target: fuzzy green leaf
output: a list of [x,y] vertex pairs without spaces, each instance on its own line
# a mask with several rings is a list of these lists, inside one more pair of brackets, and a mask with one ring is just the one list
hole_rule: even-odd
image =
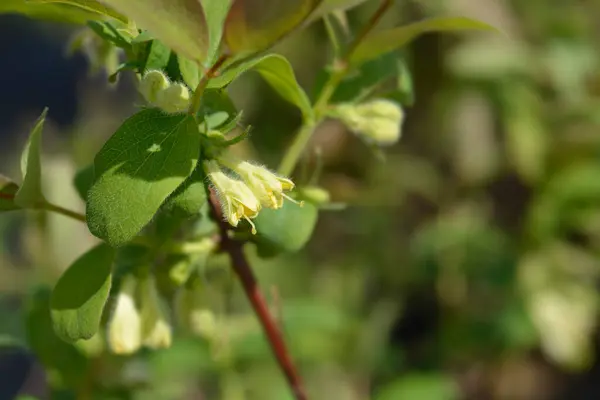
[[386,53],[405,46],[422,34],[433,32],[441,32],[471,30],[493,31],[495,28],[483,22],[463,17],[444,17],[428,19],[399,27],[371,33],[362,40],[350,57],[350,64],[359,65]]
[[45,119],[48,110],[46,107],[40,116],[31,132],[22,154],[21,159],[21,168],[23,180],[19,190],[16,192],[14,201],[18,205],[24,208],[35,208],[44,198],[42,191],[41,162],[40,158],[41,146],[41,136]]
[[88,194],[87,220],[91,232],[114,246],[119,246],[124,244],[140,232],[151,220],[156,212],[166,199],[182,184],[195,168],[199,157],[200,133],[193,117],[182,114],[167,114],[157,109],[146,109],[130,117],[107,142],[95,158],[94,164],[96,180]]
[[61,339],[71,343],[81,339],[89,339],[98,332],[103,311],[110,292],[112,273],[112,266],[115,256],[115,250],[105,244],[100,244],[87,252],[79,258],[66,270],[58,281],[52,293],[50,305],[54,330]]
[[254,220],[257,229],[256,242],[259,245],[277,252],[287,251],[288,252],[294,252],[300,250],[308,242],[311,237],[318,218],[318,211],[316,207],[310,203],[306,202],[302,207],[292,202],[286,201],[281,209],[276,210],[270,209],[263,209]]

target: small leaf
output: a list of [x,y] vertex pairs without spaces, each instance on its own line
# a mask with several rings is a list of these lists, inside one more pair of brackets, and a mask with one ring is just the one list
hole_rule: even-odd
[[182,184],[195,168],[199,157],[200,133],[193,117],[182,114],[166,114],[157,109],[146,109],[130,117],[107,142],[95,158],[94,164],[96,180],[88,194],[87,219],[90,231],[96,236],[115,246],[122,245],[137,235],[152,218],[163,202]]
[[58,281],[51,295],[50,307],[54,330],[59,337],[67,342],[71,343],[81,339],[89,339],[98,332],[103,311],[110,292],[112,273],[112,266],[115,256],[115,250],[105,244],[100,244],[77,259],[63,274]]
[[21,158],[21,168],[23,179],[22,185],[15,195],[15,203],[20,206],[26,208],[33,208],[37,206],[40,201],[44,201],[44,197],[42,193],[40,151],[41,153],[41,135],[45,119],[48,109],[45,108],[36,123],[24,148]]
[[171,54],[171,50],[164,44],[158,40],[152,40],[148,45],[147,55],[145,61],[141,64],[143,64],[143,72],[150,70],[166,70]]
[[94,169],[94,165],[92,164],[78,171],[75,176],[73,182],[75,188],[81,199],[85,201],[87,200],[87,194],[92,186],[94,182],[95,176]]
[[422,34],[432,32],[460,31],[465,30],[497,30],[497,29],[483,22],[463,17],[444,17],[429,19],[403,26],[382,31],[372,33],[364,38],[356,48],[349,59],[351,64],[358,65],[384,54],[399,48],[403,47]]
[[205,16],[199,0],[101,0],[101,2],[107,4],[137,23],[140,28],[146,29],[167,46],[185,57],[199,63],[203,62],[209,46]]
[[231,52],[235,54],[239,53],[256,52],[267,49],[303,23],[316,8],[321,4],[323,0],[237,0],[233,4],[225,22],[224,35],[225,41]]
[[220,88],[227,85],[243,73],[252,69],[256,70],[278,94],[286,100],[298,107],[306,118],[312,117],[312,107],[307,95],[297,81],[293,69],[285,57],[275,54],[270,54],[260,58],[241,63],[223,72],[222,75],[210,81],[208,87],[211,88]]
[[19,189],[18,185],[5,176],[0,175],[0,211],[8,211],[15,210],[20,208],[14,201],[14,195]]
[[110,17],[120,21],[124,23],[128,22],[127,18],[119,13],[110,8],[105,6],[97,1],[91,0],[25,0],[30,3],[46,4],[57,3],[79,8],[92,13],[97,14],[101,17]]
[[87,24],[89,28],[93,31],[100,37],[106,41],[113,44],[118,47],[126,49],[130,48],[131,40],[127,37],[122,34],[119,30],[108,21],[89,21]]
[[180,73],[184,81],[190,89],[194,90],[197,86],[200,80],[202,74],[200,69],[197,64],[190,60],[180,55],[177,55],[178,64]]
[[302,207],[292,202],[286,201],[281,209],[263,209],[254,220],[257,230],[257,234],[255,239],[258,245],[264,245],[276,251],[283,251],[294,252],[300,250],[309,240],[312,235],[318,216],[318,211],[316,207],[310,203],[306,202]]

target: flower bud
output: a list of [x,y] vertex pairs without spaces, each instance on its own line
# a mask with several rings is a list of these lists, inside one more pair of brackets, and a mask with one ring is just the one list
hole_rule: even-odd
[[164,89],[157,92],[155,103],[156,105],[163,110],[169,113],[185,112],[188,108],[190,103],[190,91],[186,86],[180,83],[175,83]]
[[167,348],[171,346],[172,338],[171,328],[167,313],[159,296],[154,277],[150,276],[143,279],[140,285],[140,299],[142,330],[141,334],[143,345],[153,349]]
[[395,143],[399,140],[401,133],[401,125],[403,121],[404,115],[402,108],[394,102],[383,99],[379,99],[357,105],[348,103],[339,104],[333,108],[329,115],[340,120],[352,131],[366,140],[378,145],[391,145]]
[[137,284],[136,278],[132,275],[127,275],[122,279],[120,289],[117,295],[115,307],[108,324],[108,343],[112,352],[116,354],[131,354],[137,351],[141,346],[141,320],[140,315],[135,305],[135,295]]
[[162,72],[157,70],[151,70],[146,73],[142,79],[139,85],[139,90],[142,95],[145,99],[147,101],[154,104],[157,100],[158,93],[168,88],[170,84],[170,82],[166,75]]

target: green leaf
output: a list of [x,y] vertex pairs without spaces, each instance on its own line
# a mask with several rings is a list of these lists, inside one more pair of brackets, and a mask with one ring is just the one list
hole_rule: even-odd
[[127,18],[119,13],[110,8],[105,6],[97,1],[91,0],[27,0],[27,2],[36,4],[50,4],[54,3],[63,4],[75,7],[80,8],[91,13],[98,14],[99,17],[110,17],[120,21],[124,23],[128,23]]
[[223,72],[222,75],[210,81],[208,87],[211,88],[220,88],[225,86],[245,72],[252,69],[259,73],[276,92],[287,101],[297,106],[306,118],[312,117],[312,107],[307,95],[297,81],[293,70],[290,64],[285,57],[277,54],[270,54],[259,58],[250,60],[233,66],[229,69]]
[[433,374],[410,374],[392,383],[385,387],[375,396],[375,400],[395,400],[399,399],[406,400],[456,400],[460,397],[457,385],[450,378],[443,375]]
[[102,18],[100,15],[86,11],[82,9],[61,4],[32,4],[27,1],[21,0],[2,0],[0,3],[0,14],[20,14],[28,17],[55,22],[85,25],[87,21]]
[[300,250],[308,242],[311,237],[318,218],[318,211],[316,207],[306,201],[302,207],[287,200],[281,209],[276,210],[270,209],[263,209],[254,220],[257,230],[257,234],[255,240],[259,247],[264,246],[276,252],[284,251],[293,252]]
[[75,188],[81,199],[85,201],[87,200],[87,195],[95,180],[94,165],[92,164],[78,171],[75,176],[73,182]]
[[23,180],[21,186],[15,195],[15,203],[20,206],[26,208],[33,208],[37,206],[39,202],[44,201],[44,197],[42,193],[40,151],[41,153],[41,136],[45,119],[48,110],[46,107],[40,116],[31,132],[22,154],[21,159],[21,168]]
[[18,185],[5,176],[0,175],[0,211],[9,211],[21,208],[14,202],[14,195],[19,189]]
[[37,289],[27,301],[25,324],[27,341],[30,349],[34,352],[37,358],[46,368],[54,373],[59,372],[61,377],[66,380],[65,384],[80,384],[82,379],[86,372],[87,362],[85,358],[74,346],[69,344],[58,338],[53,328],[50,313],[50,290],[46,288]]
[[193,171],[196,166],[199,156],[200,134],[194,118],[183,114],[167,114],[157,109],[146,109],[130,117],[107,142],[95,158],[94,164],[96,180],[88,194],[87,215],[88,227],[93,234],[114,246],[122,245],[137,235],[152,218],[161,205],[186,179]]
[[202,74],[201,70],[196,63],[180,55],[177,55],[178,64],[180,73],[183,79],[187,86],[193,90],[196,88],[200,80]]
[[148,48],[146,58],[143,64],[143,72],[150,70],[166,70],[171,54],[171,50],[164,44],[158,40],[153,40],[148,44]]
[[154,37],[179,54],[198,63],[204,62],[209,46],[205,15],[199,0],[100,0],[137,23],[140,28],[150,31]]
[[422,34],[432,32],[460,31],[465,30],[495,30],[497,29],[483,22],[463,17],[444,17],[440,18],[434,18],[421,21],[400,27],[374,32],[368,35],[361,41],[352,54],[349,61],[351,64],[358,65],[384,54],[399,48],[403,47]]
[[70,343],[83,339],[89,339],[98,332],[103,311],[110,292],[112,273],[112,266],[115,256],[115,250],[105,244],[100,244],[87,252],[77,259],[63,274],[58,281],[51,295],[50,307],[54,330],[60,338]]
[[322,17],[326,14],[338,10],[345,10],[350,8],[355,7],[366,1],[367,0],[324,0],[311,17],[311,20]]
[[198,166],[190,176],[167,200],[163,207],[165,211],[172,212],[184,218],[190,217],[199,214],[201,209],[207,201],[207,197],[205,185],[205,175],[202,169]]
[[118,47],[128,49],[131,47],[131,42],[130,38],[125,36],[114,26],[108,21],[89,21],[87,24],[90,29],[94,31],[97,35],[106,41],[113,44]]
[[207,26],[209,34],[209,44],[208,55],[204,64],[207,68],[215,62],[219,55],[223,34],[224,25],[232,3],[235,0],[200,0],[206,16]]
[[303,23],[323,0],[246,0],[242,1],[238,0],[232,6],[225,24],[224,39],[230,51],[235,54],[240,53],[258,52],[267,49]]

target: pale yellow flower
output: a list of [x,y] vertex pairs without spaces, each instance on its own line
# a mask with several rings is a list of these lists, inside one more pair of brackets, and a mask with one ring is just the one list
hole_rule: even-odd
[[236,172],[244,181],[259,200],[263,206],[275,209],[281,208],[283,205],[284,198],[294,201],[283,192],[288,191],[293,189],[295,185],[290,179],[280,176],[263,167],[242,160],[238,160],[228,155],[223,155],[218,159],[222,164]]
[[108,343],[112,352],[116,354],[131,354],[137,351],[141,346],[141,318],[135,304],[135,295],[137,284],[136,278],[132,275],[126,275],[121,282],[121,287],[116,299],[116,304],[108,325]]
[[248,187],[245,183],[230,177],[224,172],[216,161],[212,160],[204,162],[204,169],[215,188],[223,210],[224,217],[232,226],[237,227],[241,219],[245,219],[251,224],[253,233],[257,233],[251,219],[257,216],[261,208],[261,204],[255,195]]

